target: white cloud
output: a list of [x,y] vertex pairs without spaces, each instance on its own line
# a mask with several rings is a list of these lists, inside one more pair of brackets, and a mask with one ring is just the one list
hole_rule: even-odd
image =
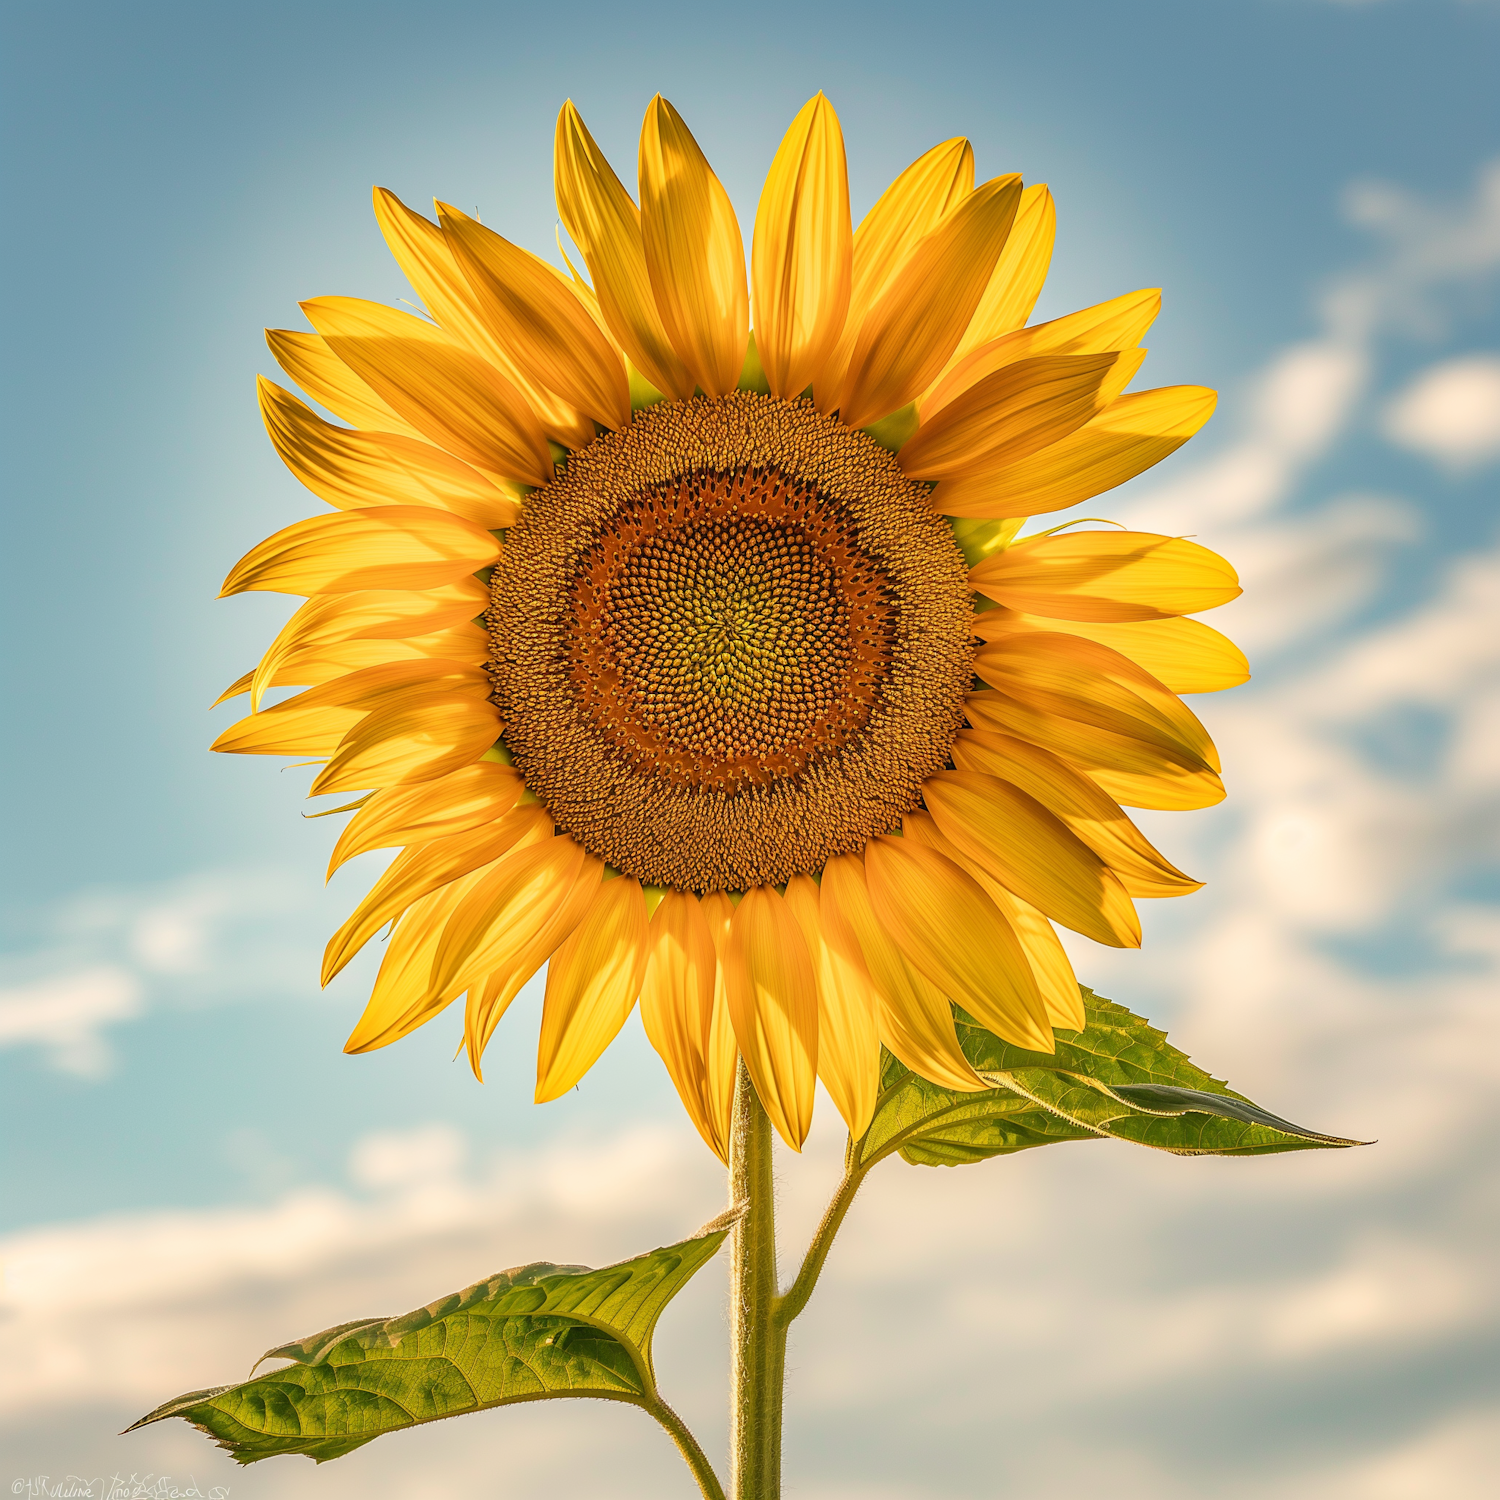
[[1422,373],[1386,407],[1383,430],[1391,441],[1458,471],[1472,470],[1500,457],[1500,356],[1476,355],[1443,362]]
[[138,1017],[143,1010],[140,984],[132,974],[118,967],[100,965],[0,991],[0,1047],[35,1046],[45,1050],[54,1068],[82,1077],[99,1077],[109,1069],[109,1051],[102,1035],[104,1027]]

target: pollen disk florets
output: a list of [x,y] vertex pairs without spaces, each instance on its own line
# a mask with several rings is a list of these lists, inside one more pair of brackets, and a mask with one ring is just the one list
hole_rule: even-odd
[[491,670],[510,752],[559,827],[607,863],[652,885],[704,891],[777,884],[860,847],[917,805],[920,783],[946,763],[972,676],[969,584],[949,528],[883,447],[803,404],[740,392],[656,406],[574,454],[554,482],[530,497],[495,569],[489,613]]

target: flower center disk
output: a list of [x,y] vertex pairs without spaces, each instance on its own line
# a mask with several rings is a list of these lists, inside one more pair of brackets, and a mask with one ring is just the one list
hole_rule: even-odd
[[921,781],[946,763],[972,673],[967,571],[949,530],[883,448],[807,406],[739,391],[727,397],[660,404],[573,455],[554,483],[530,497],[492,579],[491,668],[509,746],[528,782],[562,828],[604,861],[653,885],[703,891],[776,884],[859,847],[916,805]]

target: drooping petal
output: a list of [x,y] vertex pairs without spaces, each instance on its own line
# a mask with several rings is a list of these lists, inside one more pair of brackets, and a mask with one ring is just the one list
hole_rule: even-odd
[[951,753],[958,769],[980,771],[1010,782],[1049,810],[1112,869],[1132,897],[1164,897],[1186,895],[1201,888],[1202,883],[1185,876],[1151,845],[1119,806],[1092,779],[1041,748],[991,731],[961,730]]
[[1100,622],[1150,621],[1199,612],[1227,603],[1242,593],[1234,570],[1223,557],[1187,539],[1138,532],[1074,531],[1016,543],[971,570],[973,587],[1010,608],[1040,616]]
[[986,290],[953,356],[954,365],[974,349],[1026,324],[1042,288],[1049,268],[1055,234],[1055,204],[1045,183],[1024,187],[1013,226]]
[[639,996],[647,952],[648,920],[640,883],[624,876],[603,882],[577,926],[549,960],[539,1044],[535,1103],[545,1103],[560,1096],[580,1080],[619,1032]]
[[812,1123],[818,1052],[818,999],[812,963],[798,921],[774,887],[758,887],[746,892],[734,914],[724,961],[726,997],[739,1048],[757,1093],[779,1135],[795,1151],[800,1151]]
[[[1161,299],[1158,288],[1133,292],[1049,322],[1015,330],[981,344],[956,361],[918,405],[924,422],[979,380],[1004,366],[1047,355],[1073,355],[1110,352],[1121,353],[1135,348],[1158,313]],[[1113,400],[1129,379],[1124,377],[1116,390],[1107,383],[1101,390],[1101,406]]]
[[465,695],[439,691],[411,696],[374,711],[350,728],[329,761],[311,785],[310,796],[433,780],[478,760],[500,736],[499,710],[490,702]]
[[462,694],[481,700],[487,698],[491,687],[482,670],[454,662],[426,658],[416,661],[387,663],[356,671],[316,687],[234,723],[216,739],[211,749],[228,753],[330,755],[349,729],[370,712],[413,693],[428,690]]
[[[547,929],[548,922],[585,868],[585,851],[565,834],[507,855],[478,883],[450,918],[433,965],[432,992],[457,995],[492,973],[504,968],[527,943]],[[568,933],[557,933],[558,945]],[[603,872],[600,865],[594,884]]]
[[512,350],[524,369],[549,390],[608,428],[619,429],[630,421],[630,397],[623,360],[568,284],[546,263],[447,204],[439,203],[440,223],[455,258],[467,278],[478,307],[500,343]]
[[543,386],[517,360],[512,351],[496,338],[477,308],[475,297],[440,227],[411,209],[385,188],[374,188],[374,210],[386,243],[415,291],[441,328],[483,357],[523,394],[547,436],[569,448],[577,448],[592,440],[595,428],[586,416]]
[[662,1059],[688,1115],[709,1147],[727,1164],[729,1142],[709,1084],[708,1054],[714,1010],[717,957],[712,935],[694,894],[668,889],[651,918],[648,956],[641,987],[641,1017],[648,1039]]
[[1080,990],[1070,962],[1048,918],[996,881],[987,871],[944,839],[929,813],[920,810],[902,817],[903,835],[938,851],[973,877],[1007,921],[1022,946],[1052,1026],[1074,1030],[1082,1030],[1086,1021]]
[[[864,1134],[873,1115],[880,1085],[880,1041],[877,1016],[879,1000],[857,944],[844,923],[820,915],[819,884],[809,875],[797,875],[787,883],[785,899],[801,929],[813,964],[818,995],[818,1074],[856,1141]],[[833,938],[824,927],[839,929]]]
[[934,480],[958,477],[1022,459],[1053,445],[1088,421],[1096,411],[1100,387],[1118,359],[1116,354],[1042,356],[1007,365],[986,376],[942,408],[900,449],[899,462],[910,477]]
[[707,1057],[709,1106],[719,1135],[726,1144],[730,1139],[734,1096],[740,1054],[727,998],[725,962],[735,907],[728,895],[721,891],[708,894],[701,899],[700,908],[716,951],[716,969],[713,1013],[710,1024]]
[[541,807],[532,803],[484,826],[409,847],[396,858],[325,947],[321,984],[326,986],[383,926],[395,919],[423,896],[502,857],[514,847],[522,847],[552,836],[552,821]]
[[850,299],[844,329],[815,384],[815,398],[820,410],[830,413],[838,407],[858,337],[865,318],[918,243],[937,226],[941,218],[974,190],[974,160],[971,145],[963,138],[953,138],[931,149],[899,175],[866,215],[853,237]]
[[305,595],[389,589],[429,590],[447,585],[496,561],[500,547],[490,531],[451,513],[425,507],[389,505],[308,518],[288,526],[251,549],[226,578],[220,598],[255,589]]
[[693,394],[694,378],[676,354],[657,308],[646,260],[640,212],[595,142],[570,100],[560,110],[555,134],[554,169],[557,208],[569,235],[581,251],[592,275],[602,317],[630,360],[658,390],[681,400]]
[[356,428],[399,434],[424,441],[420,433],[396,412],[331,351],[321,336],[303,331],[267,329],[266,342],[283,370],[310,398]]
[[421,318],[360,299],[324,296],[300,304],[305,314],[338,357],[428,439],[488,474],[532,485],[545,485],[553,475],[546,435],[523,393],[494,366],[456,339]]
[[749,334],[748,292],[742,239],[730,199],[683,120],[659,94],[648,107],[642,129],[639,158],[640,212],[645,259],[658,312],[677,355],[706,396],[720,396],[736,388],[744,362]]
[[586,915],[594,899],[604,871],[602,862],[586,854],[574,878],[552,892],[543,902],[542,912],[527,912],[528,921],[518,924],[494,969],[480,981],[470,985],[465,1014],[465,1045],[474,1075],[482,1081],[481,1058],[497,1024],[521,989],[555,953]]
[[1238,647],[1219,632],[1197,620],[1177,617],[1145,622],[1105,623],[1044,618],[1001,607],[976,614],[974,634],[984,641],[995,641],[1014,634],[1042,631],[1067,633],[1094,641],[1124,655],[1176,694],[1219,691],[1245,683],[1250,677],[1248,661]]
[[870,903],[877,919],[891,934],[907,961],[990,1031],[1013,1044],[1044,1052],[1054,1050],[1049,1022],[1027,958],[1012,929],[978,883],[954,862],[919,844],[883,836],[871,841],[864,854]]
[[370,851],[450,837],[497,821],[511,811],[525,787],[515,768],[483,760],[429,782],[378,790],[354,815],[335,846],[329,864],[329,877],[348,860]]
[[1218,775],[1193,757],[1125,732],[1119,732],[1031,706],[1003,693],[984,691],[967,694],[964,709],[971,723],[1037,744],[1083,769],[1107,793],[1125,806],[1170,810],[1192,810],[1214,805],[1224,799],[1224,787]]
[[1038,632],[1010,637],[981,647],[975,658],[975,672],[994,688],[1034,708],[1153,744],[1191,769],[1221,770],[1218,754],[1204,726],[1179,699],[1154,678],[1119,653],[1097,643],[1061,633]]
[[487,865],[417,900],[397,923],[386,947],[369,1002],[345,1045],[345,1053],[363,1053],[389,1045],[439,1013],[459,992],[436,997],[431,986],[433,960],[449,920],[470,892],[491,873]]
[[1129,895],[1105,863],[1044,806],[1008,782],[974,771],[941,771],[923,784],[923,797],[941,832],[952,844],[991,873],[994,878],[1055,921],[1101,943],[1118,947],[1139,947],[1141,929]]
[[950,999],[907,962],[889,932],[882,927],[871,906],[863,862],[856,855],[843,855],[826,863],[820,890],[820,921],[835,945],[856,942],[880,1002],[879,1027],[882,1041],[906,1067],[937,1084],[962,1091],[977,1092],[990,1087],[974,1070],[959,1047]]
[[326,423],[292,395],[261,377],[258,384],[263,420],[280,457],[295,476],[315,494],[340,510],[418,504],[458,514],[487,530],[513,525],[518,509],[516,495],[508,493],[472,467],[432,444],[399,434],[345,429]]
[[1127,481],[1167,457],[1204,425],[1213,413],[1217,394],[1204,387],[1180,386],[1123,395],[1077,431],[1029,457],[966,477],[942,481],[929,500],[935,509],[948,516],[1017,517],[1047,513],[1076,505]]
[[794,400],[819,374],[843,330],[849,302],[852,255],[852,234],[844,143],[837,115],[821,92],[798,113],[776,153],[757,208],[752,257],[756,347],[772,395]]
[[913,250],[878,301],[864,317],[850,360],[847,382],[840,400],[840,416],[847,426],[864,427],[912,402],[925,391],[946,364],[973,314],[1001,252],[1021,195],[1021,179],[1014,175],[989,181],[961,201]]

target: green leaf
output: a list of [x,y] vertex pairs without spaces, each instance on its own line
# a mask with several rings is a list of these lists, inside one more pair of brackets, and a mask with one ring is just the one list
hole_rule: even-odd
[[974,1068],[997,1087],[987,1092],[968,1094],[941,1088],[913,1074],[887,1053],[883,1059],[882,1094],[871,1127],[855,1148],[855,1164],[864,1169],[896,1151],[908,1162],[926,1165],[960,1165],[1063,1140],[1118,1138],[1177,1154],[1247,1155],[1356,1145],[1361,1142],[1314,1132],[1270,1114],[1195,1065],[1158,1030],[1127,1010],[1081,986],[1088,1023],[1082,1032],[1057,1031],[1055,1054],[1033,1052],[1007,1044],[956,1010],[958,1040]]
[[303,1453],[321,1462],[338,1457],[391,1430],[509,1403],[570,1396],[612,1399],[644,1405],[657,1401],[650,1347],[655,1324],[664,1306],[721,1246],[736,1216],[730,1212],[680,1243],[601,1269],[538,1263],[505,1271],[401,1317],[355,1320],[271,1349],[258,1360],[285,1359],[293,1363],[238,1384],[187,1393],[149,1413],[128,1430],[179,1415],[214,1438],[242,1465],[279,1454]]

